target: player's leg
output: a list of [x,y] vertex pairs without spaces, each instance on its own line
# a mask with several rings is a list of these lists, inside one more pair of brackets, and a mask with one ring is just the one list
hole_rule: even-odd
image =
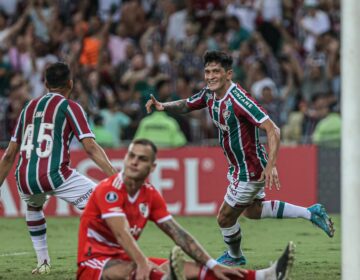
[[50,259],[48,251],[47,238],[46,230],[47,228],[45,217],[43,212],[42,207],[45,202],[47,198],[46,194],[29,195],[21,194],[20,192],[20,197],[24,200],[27,205],[26,214],[26,221],[28,229],[33,245],[37,258],[37,267],[31,272],[34,274],[44,274],[50,272]]
[[329,237],[333,237],[334,232],[333,224],[331,218],[327,214],[325,208],[320,204],[316,204],[308,208],[299,206],[285,202],[276,200],[272,200],[268,201],[256,201],[249,207],[244,211],[244,216],[253,219],[276,218],[280,219],[287,218],[302,218],[310,221],[317,226],[323,230]]
[[109,259],[111,260],[107,261],[102,270],[101,276],[100,280],[115,280],[126,279],[130,279],[129,277],[135,269],[136,267],[134,263],[133,262],[123,261],[119,259]]
[[246,259],[241,249],[241,228],[238,222],[238,218],[253,201],[255,196],[258,194],[259,190],[263,189],[264,184],[262,182],[251,184],[245,182],[241,182],[237,185],[230,184],[227,189],[227,192],[224,198],[224,201],[219,211],[217,220],[221,230],[224,240],[228,247],[228,251],[218,258],[217,261],[226,265],[242,265],[246,264]]
[[234,207],[228,204],[229,203],[225,200],[221,206],[218,214],[217,219],[224,241],[227,244],[228,250],[216,260],[220,263],[231,266],[238,265],[242,265],[246,264],[246,259],[241,249],[241,242],[242,236],[240,224],[238,222],[238,218],[247,206],[240,206]]
[[[247,272],[244,276],[240,278],[237,276],[232,275],[228,275],[228,278],[232,280],[236,280],[240,279],[245,280],[283,280],[288,279],[294,262],[295,248],[294,244],[290,241],[283,253],[280,257],[274,264],[267,268],[259,270],[247,270]],[[180,273],[176,274],[172,273],[170,280],[183,280],[187,279],[216,280],[218,279],[212,270],[211,270],[206,267],[190,261],[185,261],[183,257],[183,252],[181,255],[178,251],[182,250],[178,247],[174,247],[172,251],[172,255],[177,257],[171,257],[172,262],[170,262],[170,269],[173,271],[177,271],[182,268],[184,270],[183,274]],[[174,254],[175,250],[178,253]],[[182,263],[181,266],[177,264]]]

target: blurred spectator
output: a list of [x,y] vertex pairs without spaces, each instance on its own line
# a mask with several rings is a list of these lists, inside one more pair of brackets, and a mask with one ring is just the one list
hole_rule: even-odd
[[318,145],[332,147],[339,147],[341,140],[341,118],[339,113],[335,109],[337,104],[330,104],[329,106],[327,115],[321,120],[320,120],[316,126],[312,136],[313,142]]
[[235,50],[239,49],[239,48],[242,43],[250,38],[250,34],[247,30],[242,27],[237,17],[236,16],[232,16],[232,17],[227,18],[227,25],[228,29],[227,36],[228,46],[229,50]]
[[94,125],[92,129],[93,132],[95,136],[97,143],[101,146],[105,148],[109,148],[114,147],[114,139],[112,133],[104,127],[103,117],[100,115],[96,115],[94,118]]
[[155,111],[150,115],[143,118],[140,123],[135,135],[135,139],[138,138],[143,138],[148,139],[152,141],[159,147],[178,147],[182,146],[186,144],[186,139],[179,126],[175,119],[169,116],[168,116],[166,112],[159,112]]
[[0,50],[0,97],[7,96],[8,96],[9,92],[10,80],[11,70],[11,66],[7,58],[8,57],[4,57],[5,54],[3,50],[1,48]]
[[268,76],[267,75],[267,71],[266,66],[263,61],[258,60],[251,65],[249,70],[249,74],[248,74],[251,86],[251,93],[257,100],[261,101],[263,89],[266,87],[270,88],[272,94],[278,97],[278,93],[276,85],[272,79]]
[[239,22],[243,28],[250,32],[250,33],[254,31],[256,27],[256,23],[257,11],[254,4],[254,1],[250,0],[226,0],[225,3],[226,10],[226,14],[231,16],[235,16],[237,17]]
[[[177,94],[185,99],[204,86],[202,55],[208,49],[230,52],[234,59],[233,78],[251,92],[267,109],[278,124],[291,123],[302,113],[304,127],[301,139],[297,136],[295,142],[310,143],[312,133],[316,124],[324,115],[321,103],[337,102],[339,108],[341,100],[340,89],[341,84],[340,63],[340,1],[306,0],[161,0],[103,0],[91,1],[47,0],[0,0],[0,110],[0,127],[7,131],[15,117],[22,102],[17,102],[14,97],[25,90],[32,98],[47,92],[43,85],[43,71],[47,64],[56,61],[65,61],[70,65],[75,83],[72,97],[83,106],[91,119],[103,112],[109,113],[104,118],[117,122],[116,114],[121,113],[127,124],[120,127],[115,141],[128,140],[133,137],[141,120],[146,115],[144,105],[150,93],[159,94],[170,100]],[[188,141],[195,144],[212,142],[206,138],[217,138],[217,133],[206,113],[200,111],[191,114],[189,118],[175,118]],[[298,95],[302,98],[303,110],[295,109]],[[1,137],[6,140],[9,136],[6,131]]]
[[126,50],[128,46],[130,43],[130,38],[126,36],[126,32],[125,25],[121,22],[117,25],[116,29],[116,33],[114,35],[110,35],[108,41],[108,48],[109,52],[110,52],[112,65],[116,67],[119,63],[123,62],[126,58]]
[[325,95],[329,93],[330,88],[326,73],[326,64],[325,57],[322,55],[318,56],[309,56],[306,61],[304,73],[304,78],[302,84],[302,92],[304,97],[306,101],[310,102],[313,98],[315,94],[321,94]]
[[304,0],[304,8],[307,10],[304,16],[301,20],[301,27],[305,33],[304,44],[304,48],[307,52],[311,53],[315,49],[315,45],[317,37],[322,34],[330,30],[331,26],[330,25],[330,20],[328,15],[323,11],[319,9],[319,4],[318,0]]
[[283,125],[281,117],[282,110],[282,101],[279,97],[275,96],[273,92],[271,87],[266,86],[262,88],[261,96],[260,100],[259,100],[261,104],[267,112],[270,117],[279,128]]
[[131,119],[126,115],[120,111],[117,105],[113,96],[109,95],[106,100],[106,105],[108,105],[101,109],[99,113],[103,120],[104,129],[108,131],[112,136],[112,143],[111,147],[117,148],[121,146],[122,133],[125,128],[129,126]]
[[288,116],[286,124],[282,127],[282,140],[284,144],[289,145],[298,144],[302,143],[303,129],[303,125],[305,114],[307,110],[307,106],[306,101],[304,101],[301,97],[301,95],[298,95],[295,102],[295,106],[294,110],[290,112],[289,116]]

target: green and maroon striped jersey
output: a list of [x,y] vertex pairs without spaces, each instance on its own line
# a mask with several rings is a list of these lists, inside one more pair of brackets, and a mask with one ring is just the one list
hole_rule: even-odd
[[95,138],[88,124],[84,111],[80,105],[73,101],[67,99],[62,95],[55,93],[48,93],[48,94],[28,102],[24,107],[20,115],[11,140],[20,144],[20,155],[15,174],[19,191],[25,194],[37,194],[50,191],[60,186],[73,172],[69,165],[70,163],[69,145],[74,135],[80,140],[89,137]]
[[243,89],[239,85],[232,83],[225,95],[222,99],[216,99],[215,94],[206,87],[196,94],[187,99],[187,104],[191,110],[195,110],[207,107],[211,117],[215,125],[218,129],[219,142],[229,163],[228,178],[234,185],[241,181],[245,182],[257,180],[260,176],[267,163],[267,154],[263,145],[259,143],[258,128],[269,117],[263,108]]

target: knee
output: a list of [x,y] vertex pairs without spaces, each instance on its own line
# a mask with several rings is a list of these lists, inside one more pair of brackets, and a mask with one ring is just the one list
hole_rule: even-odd
[[217,220],[218,224],[221,228],[224,228],[233,226],[236,222],[238,217],[235,215],[231,213],[223,211],[220,210],[217,216]]

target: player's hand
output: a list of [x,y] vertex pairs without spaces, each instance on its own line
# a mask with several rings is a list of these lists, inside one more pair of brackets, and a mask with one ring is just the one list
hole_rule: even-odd
[[212,269],[217,278],[218,279],[225,280],[229,280],[234,278],[230,276],[236,276],[240,278],[243,278],[248,273],[247,270],[236,267],[237,268],[233,267],[232,268],[218,264]]
[[150,262],[146,262],[146,263],[139,265],[138,264],[136,268],[135,279],[138,280],[150,280],[150,274],[153,269],[155,269],[155,268],[154,264]]
[[152,111],[152,106],[154,106],[156,110],[160,111],[164,111],[164,107],[161,102],[159,102],[151,93],[150,98],[147,102],[145,106],[146,108],[147,113],[151,113]]
[[269,165],[267,165],[265,169],[263,171],[259,180],[257,181],[261,181],[265,180],[265,188],[269,188],[269,190],[272,190],[272,187],[275,186],[276,190],[280,190],[280,183],[277,170],[275,166]]

